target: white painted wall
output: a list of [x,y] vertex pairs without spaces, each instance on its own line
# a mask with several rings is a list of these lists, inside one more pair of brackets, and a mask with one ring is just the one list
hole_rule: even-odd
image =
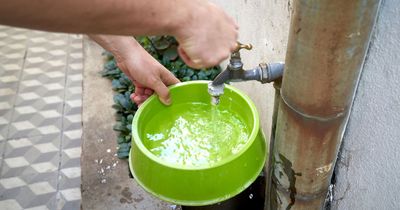
[[[400,91],[400,3],[395,0],[383,0],[374,36],[360,81],[349,122],[343,141],[342,154],[337,163],[337,180],[333,209],[400,209]],[[238,21],[240,28],[240,40],[244,43],[252,43],[254,47],[253,51],[241,53],[246,68],[251,68],[262,62],[284,61],[290,18],[290,0],[281,1],[273,0],[237,0],[233,1],[219,0],[213,0]],[[273,88],[269,85],[262,85],[255,82],[235,85],[249,94],[256,104],[260,113],[264,131],[269,137],[273,102]]]
[[[289,5],[287,1],[263,0],[211,0],[220,6],[237,21],[240,27],[240,35],[239,40],[243,43],[251,43],[254,49],[250,51],[242,50],[241,54],[245,69],[256,67],[260,62],[273,62],[284,61],[288,36],[290,19],[289,14]],[[270,132],[272,115],[274,96],[274,89],[271,84],[262,84],[258,82],[244,82],[233,84],[237,87],[246,92],[255,103],[260,113],[260,117],[263,130],[267,138],[270,136]],[[227,66],[223,64],[223,69]]]
[[338,182],[335,189],[335,196],[334,209],[400,209],[400,87],[400,5],[398,0],[383,0],[368,56],[362,74],[343,142],[342,153],[338,163],[337,178]]

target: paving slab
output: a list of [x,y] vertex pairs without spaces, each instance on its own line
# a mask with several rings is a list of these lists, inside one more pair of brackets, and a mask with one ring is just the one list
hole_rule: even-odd
[[[82,77],[82,39],[80,35],[53,33],[18,28],[0,25],[0,209],[14,210],[19,209],[64,209],[71,210],[80,209],[80,180],[81,122],[81,97],[82,81],[78,79]],[[74,104],[73,111],[80,114],[71,115],[68,108],[70,104]],[[71,80],[75,82],[67,82]]]

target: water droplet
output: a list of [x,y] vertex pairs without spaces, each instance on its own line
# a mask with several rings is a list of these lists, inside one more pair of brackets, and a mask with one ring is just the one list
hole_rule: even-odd
[[249,199],[252,199],[253,198],[253,194],[250,194],[249,197]]

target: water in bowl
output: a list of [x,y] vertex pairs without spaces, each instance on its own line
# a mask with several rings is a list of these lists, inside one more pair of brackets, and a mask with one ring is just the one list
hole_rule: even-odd
[[249,136],[249,128],[244,122],[238,114],[222,108],[222,107],[204,103],[191,103],[189,104],[177,104],[167,108],[160,112],[150,120],[145,129],[144,138],[143,143],[152,153],[169,163],[185,166],[208,166],[214,164],[231,155],[239,152],[245,145]]

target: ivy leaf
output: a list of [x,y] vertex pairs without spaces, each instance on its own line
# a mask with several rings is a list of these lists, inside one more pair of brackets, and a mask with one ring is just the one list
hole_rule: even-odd
[[130,129],[132,129],[131,124],[127,124],[126,127],[129,132],[130,134],[132,130]]
[[132,83],[130,79],[124,74],[123,73],[119,79],[120,84],[125,87],[127,88],[132,85]]
[[112,83],[111,86],[112,84],[112,89],[116,91],[118,91],[120,89],[124,88],[123,84],[122,86],[119,80],[118,79],[114,79],[113,81],[112,79]]
[[170,46],[170,42],[167,41],[169,40],[162,38],[164,37],[160,37],[154,36],[155,37],[151,37],[151,42],[155,49],[160,50],[165,50]]
[[131,113],[130,115],[127,116],[127,120],[129,123],[130,124],[131,124],[134,117]]
[[121,143],[119,146],[118,152],[127,152],[125,151],[129,152],[129,151],[131,147],[132,146],[128,143]]
[[194,75],[196,73],[191,69],[187,69],[186,72],[185,76],[186,75],[188,77],[190,77]]
[[121,151],[123,152],[118,151],[117,153],[117,157],[121,159],[125,159],[129,157],[129,151]]
[[103,77],[107,77],[111,79],[116,78],[118,78],[121,71],[117,68],[115,69],[109,70],[105,69],[105,70],[101,72],[101,74]]
[[128,111],[131,107],[132,109],[132,103],[129,98],[127,100],[125,96],[121,94],[118,94],[114,96],[114,102],[121,105],[124,109],[128,109]]
[[125,130],[125,127],[123,123],[119,122],[118,122],[113,126],[113,130],[117,131],[121,131]]
[[164,57],[165,58],[169,61],[173,61],[177,59],[178,57],[177,48],[176,46],[172,46],[169,48],[163,53]]
[[116,112],[115,115],[115,117],[117,121],[121,121],[123,117],[123,116],[120,112]]
[[119,111],[123,111],[123,107],[119,104],[113,104],[112,107],[113,108],[118,111],[121,112]]
[[207,80],[208,79],[206,73],[206,71],[199,71],[197,75],[198,77],[198,79],[203,80]]
[[104,66],[105,69],[109,70],[117,68],[117,66],[115,60],[111,60],[107,62]]
[[118,144],[125,143],[125,138],[123,136],[119,136],[117,139],[117,142]]

